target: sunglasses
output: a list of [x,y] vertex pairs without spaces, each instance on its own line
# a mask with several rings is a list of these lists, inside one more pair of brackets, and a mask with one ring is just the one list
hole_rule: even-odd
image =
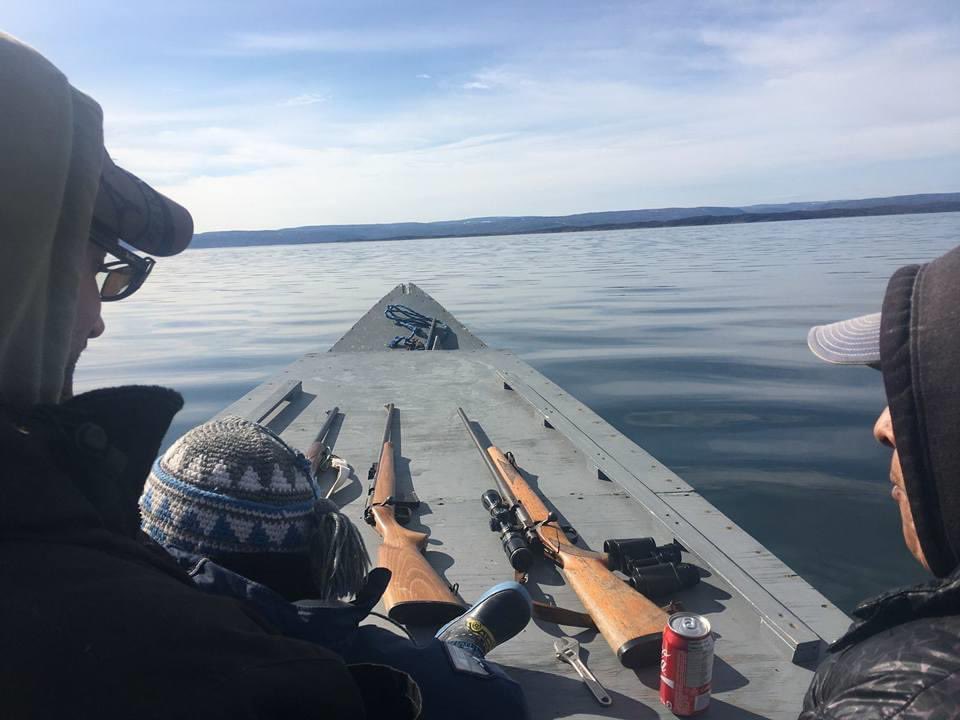
[[91,230],[90,241],[117,259],[102,264],[98,270],[97,277],[101,300],[105,302],[116,301],[127,298],[140,288],[150,273],[155,263],[154,258],[138,255],[122,246],[117,238],[111,238],[97,229],[95,224]]

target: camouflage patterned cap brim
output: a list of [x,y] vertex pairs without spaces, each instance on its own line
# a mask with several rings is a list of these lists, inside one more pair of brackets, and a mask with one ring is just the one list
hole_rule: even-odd
[[169,256],[183,251],[190,243],[193,233],[193,221],[187,210],[154,189],[131,173],[117,166],[104,150],[100,187],[95,206],[94,218],[98,225],[127,244],[152,255]]

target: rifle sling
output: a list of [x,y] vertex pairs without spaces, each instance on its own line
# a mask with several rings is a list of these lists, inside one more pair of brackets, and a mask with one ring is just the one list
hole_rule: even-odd
[[591,617],[588,613],[575,611],[538,601],[533,601],[533,616],[544,621],[566,626],[587,628],[596,630],[596,626]]

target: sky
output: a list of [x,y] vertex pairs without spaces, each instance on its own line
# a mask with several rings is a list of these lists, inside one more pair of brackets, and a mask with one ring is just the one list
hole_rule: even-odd
[[240,0],[84,1],[2,0],[2,28],[41,51],[104,107],[106,145],[115,160],[192,210],[198,231],[571,213],[608,210],[834,199],[960,190],[960,2],[886,1],[786,3],[775,0],[624,2],[610,0],[379,2],[365,0],[253,3]]

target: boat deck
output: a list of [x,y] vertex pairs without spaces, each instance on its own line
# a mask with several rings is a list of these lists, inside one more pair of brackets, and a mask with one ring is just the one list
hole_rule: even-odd
[[[387,402],[397,405],[399,418],[395,431],[398,490],[416,493],[421,502],[409,527],[431,534],[426,557],[468,603],[492,585],[513,575],[478,497],[494,484],[456,413],[460,405],[502,451],[512,450],[530,482],[580,535],[581,544],[599,551],[606,538],[653,536],[662,544],[675,538],[689,551],[683,559],[700,567],[705,575],[699,585],[670,598],[709,618],[717,635],[710,718],[795,718],[824,644],[843,633],[850,619],[668,469],[586,407],[509,352],[489,349],[416,285],[400,285],[369,311],[330,351],[307,354],[220,413],[262,418],[292,446],[307,449],[331,408],[338,405],[343,418],[333,424],[328,444],[354,467],[355,475],[334,497],[361,530],[373,558],[380,538],[362,519],[369,467],[378,458]],[[626,670],[596,631],[562,627],[534,619],[523,633],[489,655],[525,687],[533,718],[649,718],[674,716],[658,702],[658,667]],[[385,343],[402,332],[382,316],[389,302],[402,303],[447,323],[451,329],[435,351],[386,350]],[[553,642],[565,634],[581,641],[582,656],[614,701],[610,707],[599,706],[571,667],[554,657]],[[583,607],[552,565],[538,558],[527,586],[534,598],[577,610]],[[432,628],[414,628],[415,634],[432,633]]]

